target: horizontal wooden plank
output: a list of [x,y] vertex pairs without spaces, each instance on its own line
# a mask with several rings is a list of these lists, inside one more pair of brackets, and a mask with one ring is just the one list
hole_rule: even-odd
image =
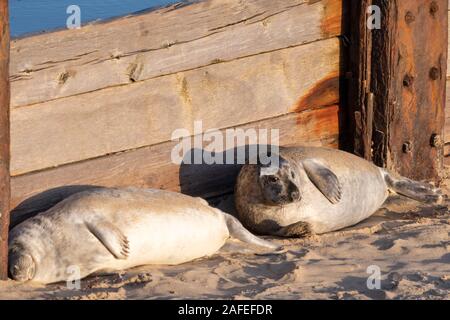
[[67,30],[20,39],[12,42],[11,55],[12,107],[22,106],[97,90],[108,87],[121,85],[209,65],[215,63],[298,45],[336,36],[341,33],[342,0],[320,0],[316,1],[296,0],[248,0],[244,2],[240,0],[206,0],[174,10],[174,6],[145,14],[121,19],[103,24],[88,25],[78,30]]
[[192,132],[193,120],[203,120],[203,130],[229,127],[306,109],[338,103],[339,95],[340,44],[337,37],[308,44],[240,59],[114,88],[111,88],[34,105],[14,109],[11,114],[12,153],[11,174],[17,175],[113,153],[169,141],[175,128],[187,128]]
[[[179,142],[172,141],[165,143],[132,151],[111,155],[100,158],[67,165],[56,168],[12,178],[12,193],[11,202],[12,208],[16,208],[13,214],[13,221],[33,212],[40,211],[58,201],[69,194],[84,188],[85,185],[151,187],[179,191],[191,195],[208,197],[232,191],[235,178],[240,167],[239,165],[190,165],[186,164],[178,165],[171,162],[171,151]],[[340,115],[338,106],[331,106],[320,109],[304,111],[299,113],[293,113],[272,119],[260,121],[239,127],[243,129],[279,129],[280,135],[280,145],[302,144],[307,145],[321,145],[337,147],[339,135]]]

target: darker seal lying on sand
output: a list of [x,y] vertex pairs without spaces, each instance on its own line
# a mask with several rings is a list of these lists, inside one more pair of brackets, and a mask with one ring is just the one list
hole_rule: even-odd
[[442,192],[430,185],[395,176],[367,161],[349,153],[333,149],[314,147],[280,148],[278,164],[260,165],[245,165],[239,174],[235,190],[235,199],[240,221],[248,228],[256,233],[290,237],[298,237],[329,232],[354,225],[372,215],[386,200],[390,191],[427,203],[440,203],[443,199]]

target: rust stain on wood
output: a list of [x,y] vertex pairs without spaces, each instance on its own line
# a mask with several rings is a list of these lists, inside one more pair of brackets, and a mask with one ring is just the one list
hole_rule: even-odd
[[336,104],[339,102],[339,87],[340,79],[338,73],[332,73],[314,85],[305,95],[301,97],[295,105],[291,108],[290,112],[299,112],[311,109],[316,109],[320,107]]
[[316,110],[305,111],[298,114],[297,117],[296,124],[299,130],[307,130],[311,135],[316,136],[330,136],[337,132],[340,132],[339,123],[339,105],[333,105],[322,109]]
[[326,38],[336,34],[341,34],[341,28],[342,12],[343,8],[342,4],[342,0],[327,0],[323,2],[324,10],[324,14],[321,23],[321,28],[322,36]]

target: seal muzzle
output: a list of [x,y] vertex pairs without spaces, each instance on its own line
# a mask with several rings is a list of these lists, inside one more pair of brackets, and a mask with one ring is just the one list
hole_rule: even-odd
[[32,280],[34,278],[36,270],[36,265],[34,260],[31,255],[24,253],[10,252],[9,265],[9,270],[11,278],[17,281],[23,282]]

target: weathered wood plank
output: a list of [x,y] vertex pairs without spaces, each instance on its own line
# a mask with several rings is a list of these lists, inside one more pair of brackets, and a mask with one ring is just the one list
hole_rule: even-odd
[[[152,187],[180,191],[187,194],[208,197],[228,192],[232,190],[235,178],[240,166],[236,165],[200,165],[174,164],[171,160],[172,149],[177,145],[178,141],[171,141],[165,143],[82,162],[71,164],[56,168],[12,178],[12,192],[11,207],[15,208],[13,216],[16,221],[25,214],[41,210],[45,206],[51,205],[69,193],[77,190],[81,187],[68,187],[72,185],[133,186],[142,187]],[[279,129],[280,137],[280,145],[301,144],[321,145],[337,147],[339,137],[340,115],[338,106],[331,106],[323,108],[296,113],[292,113],[268,120],[264,120],[238,127],[245,130],[251,128],[258,129]],[[22,201],[45,191],[66,186],[66,188],[55,190],[33,198],[17,207]]]
[[294,46],[340,35],[341,29],[342,0],[321,0],[317,1],[295,0],[274,1],[270,0],[249,0],[244,2],[239,0],[208,0],[173,10],[173,7],[137,16],[125,18],[103,24],[88,25],[78,30],[61,31],[13,41],[12,47],[11,70],[13,107],[31,104],[148,79],[243,57]]
[[[450,77],[450,59],[448,59],[447,62],[447,77]],[[450,40],[448,43],[448,55],[450,58]],[[448,12],[448,18],[450,21],[450,9]],[[448,26],[448,31],[450,35],[450,23]],[[450,5],[449,6],[450,8]]]
[[[450,80],[447,80],[446,85],[446,98],[445,117],[445,121],[444,138],[445,142],[450,144]],[[446,148],[444,153],[445,155],[449,155],[450,153],[450,149]]]
[[8,276],[8,240],[9,220],[10,184],[10,175],[9,171],[10,155],[9,105],[10,97],[9,72],[9,51],[10,53],[9,29],[8,1],[0,1],[0,280],[6,280]]
[[447,121],[446,124],[444,133],[445,137],[445,143],[450,143],[450,117],[448,117],[446,121]]
[[16,175],[113,153],[169,141],[174,130],[180,128],[192,129],[194,120],[202,120],[204,130],[234,126],[288,113],[337,103],[339,99],[339,82],[340,56],[339,39],[334,38],[300,46],[267,53],[144,81],[120,87],[107,89],[12,110],[12,153],[11,174]]
[[372,91],[375,97],[374,158],[377,164],[386,166],[392,170],[415,179],[439,179],[443,164],[443,144],[432,144],[432,137],[442,134],[444,127],[445,93],[448,44],[448,11],[447,0],[422,0],[418,1],[384,0],[373,0],[374,4],[380,6],[383,15],[381,29],[373,31]]
[[345,3],[349,6],[349,23],[345,32],[350,40],[350,45],[347,50],[346,59],[346,74],[348,78],[348,106],[347,115],[348,129],[347,137],[348,149],[371,162],[372,156],[373,112],[373,100],[370,93],[371,77],[371,33],[367,26],[367,8],[371,5],[371,0],[362,0],[355,2],[349,2]]

